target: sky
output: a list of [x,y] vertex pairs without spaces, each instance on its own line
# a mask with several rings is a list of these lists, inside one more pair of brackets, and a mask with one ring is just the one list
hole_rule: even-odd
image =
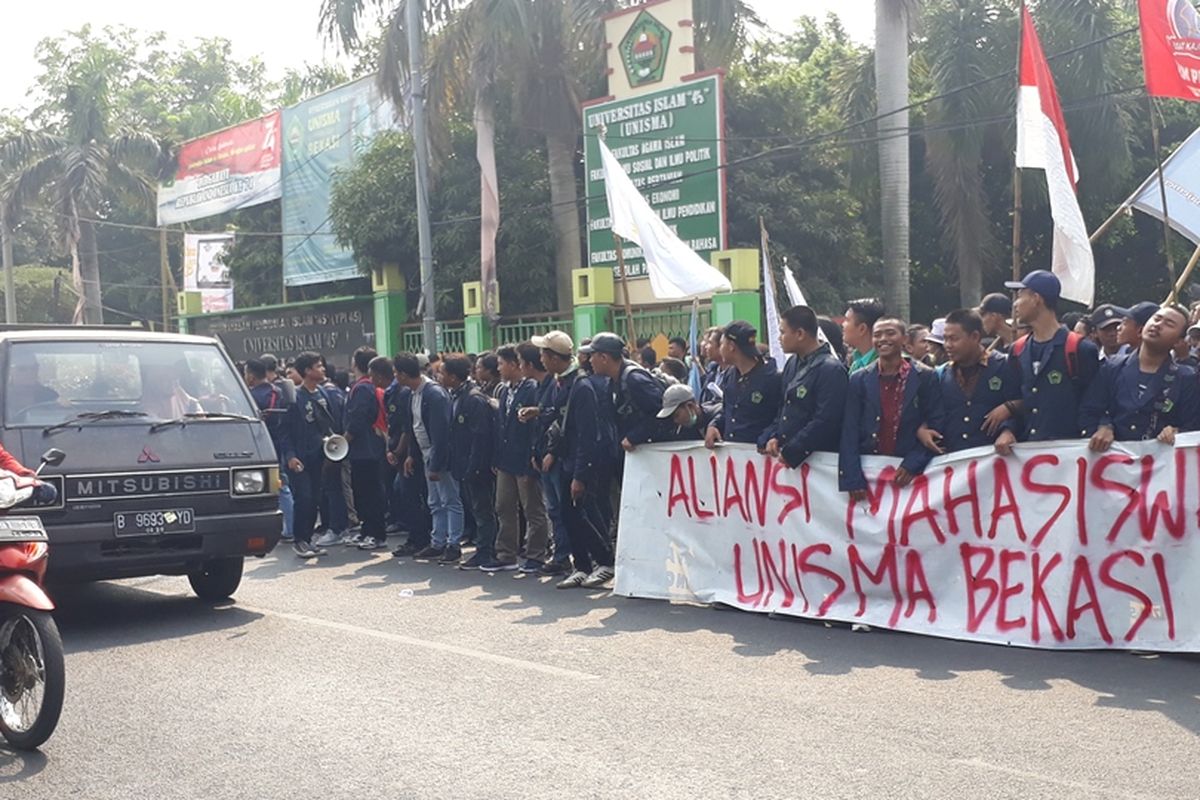
[[[286,68],[337,57],[336,51],[315,31],[322,0],[205,0],[200,4],[154,0],[42,0],[46,3],[22,3],[5,10],[4,45],[0,49],[0,109],[26,107],[25,93],[39,70],[33,54],[38,41],[90,22],[95,28],[110,24],[125,24],[145,32],[160,31],[185,44],[199,37],[221,36],[230,39],[239,59],[259,55],[275,77]],[[807,14],[823,19],[829,11],[836,11],[854,40],[870,42],[874,33],[873,0],[749,0],[772,30],[789,31],[798,15]]]

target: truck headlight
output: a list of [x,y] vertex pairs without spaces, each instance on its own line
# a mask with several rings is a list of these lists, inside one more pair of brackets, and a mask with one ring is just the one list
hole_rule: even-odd
[[261,469],[252,470],[235,470],[233,474],[233,495],[251,495],[264,493],[267,488],[267,480],[266,471]]

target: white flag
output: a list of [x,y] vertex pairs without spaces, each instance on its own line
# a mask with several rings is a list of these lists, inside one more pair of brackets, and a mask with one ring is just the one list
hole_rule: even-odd
[[788,359],[782,348],[778,308],[776,303],[775,282],[769,254],[769,235],[760,217],[761,244],[762,254],[762,281],[766,314],[766,335],[762,337],[768,342],[770,354],[776,363],[777,369],[782,370]]
[[1067,131],[1055,85],[1028,10],[1022,7],[1022,35],[1017,110],[1017,134],[1016,165],[1021,168],[1045,170],[1054,225],[1052,270],[1060,279],[1062,297],[1090,306],[1093,302],[1095,271],[1093,253],[1076,194],[1077,168],[1070,146]]
[[719,291],[728,291],[732,288],[728,279],[691,249],[665,224],[636,188],[604,141],[600,139],[599,144],[605,178],[605,189],[614,233],[641,246],[647,266],[652,290],[657,299],[682,299]]

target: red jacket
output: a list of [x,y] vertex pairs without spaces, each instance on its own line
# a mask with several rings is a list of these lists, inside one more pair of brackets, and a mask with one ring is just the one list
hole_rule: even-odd
[[14,474],[31,477],[35,475],[35,472],[21,464],[15,457],[0,445],[0,469],[6,470]]

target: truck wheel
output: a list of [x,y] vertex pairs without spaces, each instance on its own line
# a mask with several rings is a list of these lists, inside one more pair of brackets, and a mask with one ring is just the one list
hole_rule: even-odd
[[243,557],[232,557],[205,562],[200,569],[189,574],[188,578],[193,590],[200,599],[209,602],[217,602],[230,598],[241,583],[243,571]]

